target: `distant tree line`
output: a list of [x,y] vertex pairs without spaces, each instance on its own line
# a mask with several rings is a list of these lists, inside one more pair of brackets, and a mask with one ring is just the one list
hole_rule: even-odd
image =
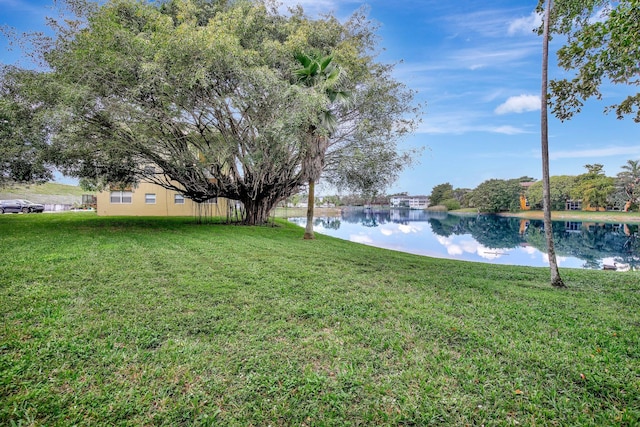
[[[625,211],[638,210],[640,206],[640,160],[629,160],[621,168],[621,172],[615,177],[606,177],[602,164],[585,164],[586,173],[575,176],[550,176],[551,210],[565,210],[567,201],[581,201],[581,209],[609,209]],[[442,205],[449,210],[463,208],[475,208],[482,212],[516,211],[520,209],[521,196],[525,196],[531,209],[542,209],[542,182],[530,177],[522,177],[514,179],[491,179],[483,182],[474,189],[455,188],[448,182],[434,186],[430,195],[430,206]],[[528,186],[523,186],[522,182],[535,182]]]
[[[389,196],[382,194],[373,197],[357,193],[349,193],[351,194],[337,195],[327,195],[315,197],[315,203],[316,207],[320,207],[328,205],[339,206],[369,206],[373,205],[378,206],[384,206],[389,204]],[[308,194],[304,193],[299,193],[289,197],[280,204],[282,206],[300,206],[301,203],[308,203]]]

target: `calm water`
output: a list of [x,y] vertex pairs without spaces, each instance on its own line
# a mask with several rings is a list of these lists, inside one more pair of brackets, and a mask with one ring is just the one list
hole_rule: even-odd
[[[338,217],[319,217],[314,219],[314,228],[316,232],[364,244],[411,253],[435,257],[503,264],[535,266],[548,266],[543,224],[542,220],[528,220],[487,215],[477,215],[463,216],[404,209],[392,210],[347,209]],[[640,241],[637,224],[606,224],[590,222],[572,222],[562,221],[553,223],[554,240],[558,261],[561,267],[597,269],[617,264],[618,270],[640,270]],[[306,223],[305,217],[288,219],[304,227]]]

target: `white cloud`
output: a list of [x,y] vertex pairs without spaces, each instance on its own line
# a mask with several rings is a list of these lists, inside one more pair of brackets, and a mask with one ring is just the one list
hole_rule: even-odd
[[493,133],[497,133],[509,135],[513,135],[520,134],[529,133],[528,131],[518,128],[517,128],[513,126],[505,125],[506,126],[501,126],[489,128],[486,130]]
[[495,133],[507,135],[515,135],[531,133],[529,130],[509,125],[493,126],[484,124],[482,125],[472,122],[479,119],[474,119],[471,112],[468,117],[459,116],[452,114],[449,116],[428,116],[419,127],[416,132],[422,134],[432,134],[446,135],[444,134],[458,135],[475,132],[491,133]]
[[366,244],[370,245],[374,243],[371,237],[366,235],[358,234],[356,235],[351,235],[349,239],[350,241],[358,243]]
[[508,29],[508,35],[525,34],[532,34],[534,30],[541,26],[542,20],[540,13],[532,12],[529,16],[516,19],[510,22]]
[[492,102],[499,98],[503,96],[503,92],[505,92],[501,89],[495,89],[490,92],[485,94],[482,98],[483,103],[484,102]]
[[410,225],[399,224],[398,227],[399,231],[405,234],[414,233],[421,231],[420,227],[417,227]]
[[461,246],[453,242],[453,238],[450,237],[436,236],[437,241],[446,248],[448,255],[461,255],[465,252]]
[[[508,9],[485,9],[481,10],[462,13],[453,13],[445,15],[444,19],[452,25],[452,29],[459,34],[466,34],[469,38],[484,37],[503,37],[505,25],[510,22],[510,18],[512,15],[512,11]],[[460,8],[455,2],[449,2],[453,8]]]
[[538,44],[525,43],[509,44],[508,45],[492,43],[484,46],[479,45],[471,48],[460,49],[445,57],[446,63],[444,66],[450,69],[461,68],[475,70],[486,68],[498,69],[507,66],[513,66],[514,63],[528,58],[533,53],[539,50]]
[[454,256],[464,255],[464,253],[475,254],[482,258],[491,260],[499,258],[504,254],[501,252],[487,248],[474,240],[460,240],[459,243],[455,243],[453,238],[450,237],[446,238],[438,235],[436,238],[438,242],[446,248],[448,254]]
[[393,234],[393,230],[387,229],[389,228],[381,228],[379,232],[385,236],[391,236]]
[[511,113],[520,113],[540,110],[541,106],[541,101],[538,95],[524,95],[515,96],[508,98],[507,101],[500,105],[495,109],[495,113],[501,115]]
[[549,156],[551,160],[567,159],[574,158],[594,158],[616,156],[626,155],[627,156],[636,156],[640,155],[640,147],[636,146],[613,146],[604,148],[577,150],[568,150],[564,151],[550,152]]
[[457,255],[462,255],[464,252],[462,248],[458,245],[454,244],[451,244],[446,246],[447,252],[450,255],[456,256]]
[[[556,257],[556,262],[558,266],[561,266],[568,259],[567,257],[557,256]],[[546,264],[549,264],[549,258],[547,253],[541,253],[542,259]]]

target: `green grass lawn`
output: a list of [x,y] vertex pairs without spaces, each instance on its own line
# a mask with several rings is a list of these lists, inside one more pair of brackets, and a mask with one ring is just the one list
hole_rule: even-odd
[[323,236],[314,241],[302,241],[303,229],[279,220],[276,227],[245,227],[219,224],[195,225],[193,219],[105,218],[88,213],[0,216],[0,425],[222,425],[253,426],[438,425],[634,426],[640,424],[640,278],[637,273],[561,270],[569,289],[551,289],[547,269],[501,266],[432,259],[355,244]]

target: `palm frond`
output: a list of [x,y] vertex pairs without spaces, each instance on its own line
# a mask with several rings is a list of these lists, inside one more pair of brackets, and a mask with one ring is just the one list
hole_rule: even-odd
[[349,101],[352,97],[351,93],[347,91],[328,91],[327,94],[328,97],[331,102],[338,102],[343,103]]
[[321,70],[325,70],[331,63],[332,65],[333,57],[334,59],[333,55],[329,55],[325,57],[320,59],[319,61],[321,69]]
[[295,53],[294,57],[303,67],[307,68],[311,63],[313,61],[311,57],[301,52],[297,52],[299,53]]

